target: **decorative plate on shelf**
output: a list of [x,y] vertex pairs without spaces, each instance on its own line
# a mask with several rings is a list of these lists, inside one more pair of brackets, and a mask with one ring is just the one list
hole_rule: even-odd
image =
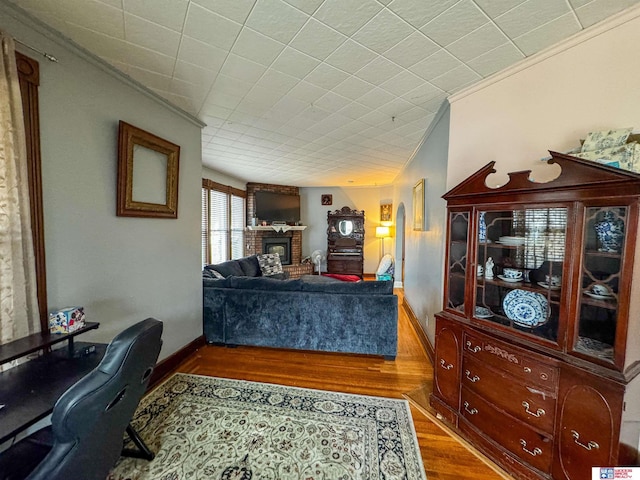
[[506,316],[520,326],[532,328],[537,327],[547,322],[550,312],[549,306],[547,301],[543,294],[518,289],[514,289],[507,294],[503,301],[503,308]]
[[517,246],[524,245],[525,241],[525,237],[511,236],[502,236],[500,237],[499,238],[499,243],[509,246]]
[[482,319],[486,318],[490,318],[493,317],[493,312],[488,308],[481,306],[476,306],[475,309],[475,314],[474,312],[475,317]]
[[590,297],[594,298],[595,299],[606,300],[614,298],[615,297],[611,294],[597,294],[591,291],[587,290],[583,292]]
[[514,278],[506,277],[502,275],[497,275],[499,276],[497,277],[506,282],[514,283],[519,282],[520,282],[524,279],[522,277],[518,278]]
[[539,283],[537,284],[546,289],[553,290],[559,290],[561,287],[558,285],[551,285],[545,282],[537,282]]

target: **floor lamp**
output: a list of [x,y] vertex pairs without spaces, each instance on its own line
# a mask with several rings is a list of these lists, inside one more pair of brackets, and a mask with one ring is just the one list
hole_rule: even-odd
[[377,238],[381,238],[382,255],[383,257],[385,253],[384,250],[384,243],[386,238],[391,236],[390,235],[390,227],[388,226],[377,226],[375,235]]

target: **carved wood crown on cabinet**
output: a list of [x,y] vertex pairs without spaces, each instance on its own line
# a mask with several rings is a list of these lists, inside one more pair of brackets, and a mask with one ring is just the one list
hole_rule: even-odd
[[549,162],[561,166],[561,175],[548,183],[531,182],[528,171],[511,173],[507,185],[493,189],[486,186],[486,177],[495,171],[493,161],[445,194],[448,216],[444,298],[444,310],[436,315],[435,376],[431,404],[442,418],[458,430],[460,434],[518,479],[547,479],[580,480],[591,478],[591,466],[636,465],[640,431],[640,315],[640,296],[631,294],[640,284],[640,268],[635,268],[640,204],[640,178],[638,174],[553,152]]
[[340,209],[328,212],[327,219],[328,224],[327,231],[327,273],[359,275],[361,278],[363,274],[363,247],[365,231],[364,226],[364,210],[353,210],[345,206]]

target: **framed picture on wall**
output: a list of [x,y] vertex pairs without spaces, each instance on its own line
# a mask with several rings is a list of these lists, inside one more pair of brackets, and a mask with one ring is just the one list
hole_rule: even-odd
[[321,197],[321,204],[327,206],[333,205],[332,204],[332,194],[322,194]]
[[417,231],[421,231],[425,230],[425,179],[420,179],[413,188],[413,230]]
[[380,221],[383,222],[391,222],[392,220],[392,204],[382,204],[380,207]]

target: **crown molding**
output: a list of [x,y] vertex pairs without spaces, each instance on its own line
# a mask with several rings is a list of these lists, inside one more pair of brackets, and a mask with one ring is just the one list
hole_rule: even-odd
[[449,110],[450,105],[449,98],[444,98],[440,106],[434,117],[429,124],[425,132],[420,141],[414,150],[409,158],[404,164],[397,175],[392,182],[392,184],[395,183],[402,174],[407,167],[413,161],[425,142],[429,137],[436,126],[444,114]]
[[640,4],[629,8],[574,34],[566,39],[543,50],[529,57],[523,59],[517,63],[488,77],[481,81],[448,97],[449,102],[452,104],[463,98],[486,88],[507,78],[527,69],[552,57],[565,52],[578,45],[607,32],[635,19],[640,16]]
[[[156,102],[190,122],[201,128],[206,127],[205,123],[190,113],[175,105],[134,79],[127,75],[70,39],[40,20],[34,17],[19,7],[9,2],[0,2],[0,11],[12,17],[19,22],[72,53],[108,74],[126,84],[135,90]],[[40,50],[47,51],[45,47],[37,46]],[[35,43],[31,41],[27,44]]]

